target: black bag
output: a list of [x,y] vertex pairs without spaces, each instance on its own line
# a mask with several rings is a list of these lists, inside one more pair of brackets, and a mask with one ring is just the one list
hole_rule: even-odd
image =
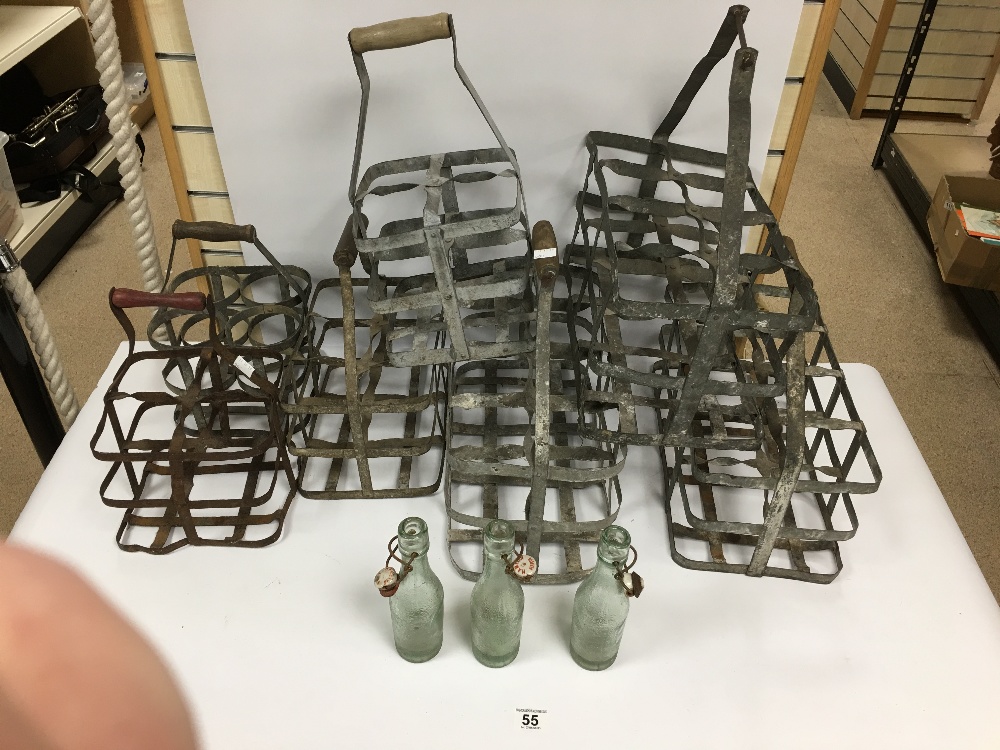
[[108,188],[116,194],[100,196],[108,200],[122,196],[119,185],[103,185],[85,166],[109,140],[109,124],[100,85],[88,86],[47,97],[29,69],[22,62],[0,77],[0,100],[6,105],[0,109],[0,129],[12,136],[5,150],[14,183],[27,183],[28,187],[18,191],[22,202],[51,200],[58,197],[64,187],[78,189],[87,199],[98,199],[97,192]]

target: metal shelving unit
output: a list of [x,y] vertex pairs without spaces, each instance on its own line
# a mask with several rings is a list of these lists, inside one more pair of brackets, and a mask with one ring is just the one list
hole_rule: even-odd
[[[926,216],[939,181],[944,174],[959,172],[965,174],[980,172],[983,177],[988,176],[990,148],[984,136],[899,134],[895,132],[936,7],[938,0],[925,0],[907,57],[873,161],[873,168],[884,169],[887,178],[894,187],[931,253],[935,251],[926,222]],[[994,292],[956,285],[948,285],[974,324],[995,361],[1000,362],[1000,300]]]

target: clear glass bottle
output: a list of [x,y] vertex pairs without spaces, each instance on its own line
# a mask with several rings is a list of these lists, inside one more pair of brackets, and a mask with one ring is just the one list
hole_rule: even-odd
[[[400,656],[409,662],[425,662],[437,655],[441,648],[443,639],[444,599],[442,582],[430,568],[427,556],[429,545],[428,529],[425,521],[418,517],[409,517],[400,522],[398,529],[399,557],[412,568],[403,576],[395,593],[389,601],[395,646]],[[415,553],[416,557],[410,562],[410,556]]]
[[524,595],[520,582],[507,572],[507,560],[512,560],[514,556],[515,533],[513,525],[504,520],[492,520],[484,530],[484,565],[483,572],[473,588],[471,599],[471,617],[473,653],[478,661],[488,667],[503,667],[514,660],[519,651],[524,605]]
[[578,665],[589,670],[604,670],[616,660],[630,606],[629,598],[622,584],[615,576],[617,572],[616,563],[624,564],[629,552],[631,541],[629,533],[622,527],[611,525],[602,531],[597,550],[598,560],[592,572],[578,587],[574,600],[571,637],[571,654]]

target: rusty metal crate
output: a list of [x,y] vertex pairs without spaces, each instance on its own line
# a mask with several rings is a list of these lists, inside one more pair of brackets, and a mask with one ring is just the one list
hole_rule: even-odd
[[[587,576],[580,547],[596,544],[603,529],[615,521],[622,499],[617,477],[623,466],[624,452],[616,445],[596,442],[580,436],[576,411],[579,401],[577,350],[571,343],[568,327],[574,318],[568,311],[567,295],[553,296],[557,287],[563,292],[584,269],[563,266],[563,280],[556,281],[556,254],[545,255],[547,248],[555,249],[555,239],[547,222],[539,222],[534,231],[535,252],[545,258],[536,262],[538,276],[536,348],[521,357],[457,363],[450,378],[447,464],[445,496],[450,525],[448,537],[452,560],[459,573],[467,579],[477,578],[483,530],[489,521],[500,517],[512,522],[518,539],[539,563],[538,583],[569,583]],[[545,240],[544,224],[551,239]]]
[[391,367],[387,359],[388,332],[392,330],[391,319],[366,309],[363,295],[355,295],[355,287],[367,284],[367,278],[351,275],[357,256],[348,223],[333,259],[339,270],[339,277],[319,282],[312,301],[298,359],[290,360],[285,371],[299,371],[291,396],[284,407],[289,416],[287,447],[298,460],[297,476],[299,492],[306,497],[327,499],[411,497],[435,493],[440,484],[444,458],[444,404],[446,396],[446,371],[438,366]]
[[[186,545],[260,547],[279,538],[287,511],[295,492],[295,482],[284,443],[277,374],[283,355],[274,348],[230,346],[219,339],[212,302],[199,293],[158,294],[112,289],[109,298],[112,310],[128,336],[129,350],[104,396],[104,411],[90,446],[96,458],[113,463],[99,491],[105,504],[126,510],[116,538],[122,550],[165,554]],[[123,308],[155,305],[196,312],[208,309],[209,339],[203,345],[135,352],[135,332]],[[183,357],[190,375],[189,384],[181,393],[133,390],[131,382],[148,382],[149,367]],[[238,372],[236,384],[227,382],[226,370]]]
[[[593,310],[594,338],[578,342],[595,385],[583,394],[581,431],[595,439],[638,445],[745,445],[761,438],[759,421],[756,437],[725,429],[734,416],[739,422],[755,414],[751,399],[780,396],[786,388],[785,357],[796,336],[812,328],[818,310],[813,286],[789,250],[774,217],[757,188],[748,167],[750,140],[750,90],[757,55],[743,40],[744,6],[732,7],[707,55],[698,65],[651,139],[592,131],[585,140],[590,156],[584,187],[577,198],[578,222],[567,256],[593,270],[592,282],[574,295],[578,306]],[[729,135],[727,152],[712,152],[671,142],[670,137],[714,66],[728,55],[738,36],[742,42],[734,55],[729,94]],[[744,229],[764,228],[767,240],[761,253],[740,253]],[[736,351],[741,342],[749,340],[757,367],[748,373]],[[760,297],[768,297],[779,304],[761,305]]]
[[[515,356],[531,351],[533,343],[526,334],[535,312],[531,293],[528,230],[519,166],[516,159],[459,62],[453,20],[447,13],[423,18],[402,19],[350,31],[349,39],[363,94],[350,188],[356,244],[370,279],[366,292],[372,309],[392,322],[386,350],[389,364],[400,367]],[[370,82],[363,55],[367,52],[451,38],[455,69],[500,146],[383,161],[368,167],[358,181],[369,101]],[[395,285],[387,283],[386,276],[400,279]],[[396,206],[415,196],[410,206]],[[505,335],[512,327],[519,335]]]
[[[217,222],[188,222],[177,220],[172,227],[173,241],[171,261],[178,241],[192,239],[209,242],[246,242],[254,245],[268,261],[268,265],[252,266],[218,266],[194,268],[177,274],[171,281],[168,269],[165,291],[169,293],[208,292],[214,303],[215,323],[220,340],[228,346],[277,351],[284,357],[296,353],[301,335],[312,284],[309,274],[303,268],[280,264],[258,237],[254,225],[236,225]],[[159,350],[171,350],[204,345],[208,340],[208,310],[194,311],[160,307],[153,314],[148,329],[149,342]],[[183,393],[191,382],[192,372],[184,355],[167,359],[162,373],[168,389],[175,393]],[[284,361],[272,362],[251,352],[246,357],[256,368],[265,367],[269,375],[279,373]],[[237,372],[222,364],[222,376],[227,386],[240,383]]]
[[[680,448],[664,453],[665,481],[672,558],[684,567],[790,578],[824,584],[833,580],[843,567],[838,544],[853,537],[859,524],[850,495],[876,492],[882,475],[866,431],[855,406],[821,317],[811,333],[796,338],[787,355],[788,389],[782,398],[757,400],[764,425],[764,438],[756,450],[722,450],[699,448]],[[699,489],[695,498],[687,490],[695,485]]]

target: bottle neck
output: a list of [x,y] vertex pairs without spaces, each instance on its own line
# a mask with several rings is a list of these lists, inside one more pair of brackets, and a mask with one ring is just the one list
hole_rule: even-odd
[[[492,575],[496,573],[506,574],[507,561],[503,560],[503,552],[486,549],[484,556],[484,564],[483,575]],[[507,553],[508,557],[513,554],[513,550]]]
[[613,579],[617,573],[617,569],[614,563],[610,562],[599,555],[591,576],[599,576],[603,578],[609,578]]
[[422,557],[426,558],[429,547],[428,538],[424,535],[423,537],[407,538],[400,537],[399,544],[399,555],[403,560],[407,560],[412,553],[417,553],[418,557]]
[[616,562],[624,564],[629,555],[631,540],[627,531],[622,527],[611,525],[602,532],[598,545],[597,552],[598,560],[603,561],[613,566]]
[[503,573],[508,563],[502,558],[506,555],[508,560],[512,559],[515,542],[515,532],[512,524],[502,520],[492,520],[483,531],[484,573],[492,575],[498,570]]
[[[412,569],[411,573],[423,573],[429,570],[429,565],[427,553],[422,553],[417,555],[409,564]],[[402,558],[406,561],[408,555]]]
[[409,517],[399,523],[397,537],[400,555],[404,560],[408,560],[412,553],[425,556],[429,548],[429,539],[426,523],[420,517]]

